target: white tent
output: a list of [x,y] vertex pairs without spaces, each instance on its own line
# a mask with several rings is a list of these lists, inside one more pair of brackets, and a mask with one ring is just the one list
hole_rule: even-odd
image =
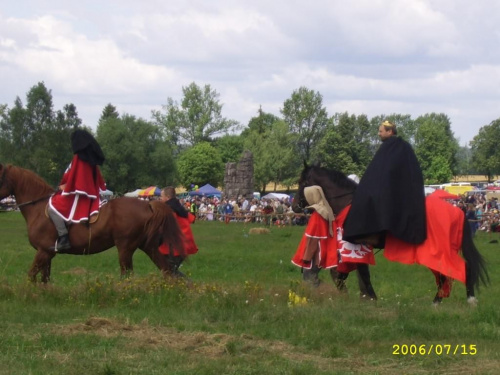
[[425,186],[424,188],[424,192],[425,196],[426,196],[432,193],[437,189],[434,188]]
[[129,197],[138,197],[139,193],[142,189],[136,189],[135,191],[126,193],[125,192],[124,196]]
[[101,191],[100,194],[102,196],[113,196],[114,193],[110,190],[108,189],[104,191]]
[[280,200],[288,198],[289,200],[290,198],[291,197],[287,194],[277,193],[269,193],[264,196],[260,198],[263,199],[276,199]]

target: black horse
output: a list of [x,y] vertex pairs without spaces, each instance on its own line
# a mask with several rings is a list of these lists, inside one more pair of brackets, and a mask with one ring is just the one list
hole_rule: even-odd
[[[294,210],[299,210],[307,204],[305,200],[304,191],[304,187],[315,185],[321,186],[324,192],[326,199],[332,208],[334,214],[338,214],[344,208],[351,203],[357,184],[338,171],[316,166],[311,166],[305,165],[299,180],[299,184],[298,199],[294,200]],[[481,282],[485,285],[489,282],[485,261],[475,246],[469,226],[464,214],[463,223],[463,235],[460,243],[462,255],[465,261],[466,289],[468,303],[474,304],[478,302],[475,297],[475,290],[478,289]],[[434,303],[440,303],[443,297],[448,297],[451,290],[451,283],[450,276],[431,270],[435,274],[438,290],[434,299]],[[373,289],[371,285],[368,265],[360,264],[358,267],[358,276],[362,293],[369,295]],[[339,275],[340,278],[347,278],[347,275]]]
[[[307,204],[304,194],[304,188],[308,186],[317,185],[321,186],[327,200],[332,208],[335,215],[342,211],[345,207],[351,203],[354,192],[358,184],[340,172],[334,171],[328,171],[324,168],[310,167],[306,165],[299,179],[299,188],[298,193],[293,201],[292,208],[294,212],[299,213],[303,212]],[[356,270],[360,292],[360,298],[365,299],[376,300],[377,297],[372,285],[370,276],[369,265],[365,263],[357,263]],[[330,275],[334,283],[339,291],[343,292],[347,291],[345,283],[350,273],[338,272],[336,268],[330,268]],[[310,281],[315,285],[319,284],[318,276],[320,268],[314,266],[309,270],[303,270],[305,280]],[[327,180],[327,183],[320,183],[319,179]],[[330,183],[330,181],[335,181],[335,183]]]

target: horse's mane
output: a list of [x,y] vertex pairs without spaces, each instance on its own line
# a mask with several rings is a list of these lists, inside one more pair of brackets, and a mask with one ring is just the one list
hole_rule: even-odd
[[303,171],[301,176],[301,180],[306,180],[308,175],[314,175],[318,178],[324,178],[328,179],[331,183],[336,185],[340,188],[343,188],[349,190],[355,190],[357,186],[356,182],[350,179],[343,173],[334,169],[330,169],[323,167],[314,165],[312,166],[306,166]]
[[35,173],[27,169],[11,165],[7,165],[6,167],[9,172],[7,179],[13,184],[15,178],[16,185],[19,190],[28,192],[32,193],[36,195],[41,195],[55,191],[44,179]]

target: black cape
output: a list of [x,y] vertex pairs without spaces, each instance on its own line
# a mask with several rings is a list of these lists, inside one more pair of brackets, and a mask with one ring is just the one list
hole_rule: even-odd
[[72,149],[74,154],[77,154],[80,159],[88,163],[93,166],[102,165],[105,159],[104,155],[100,146],[96,140],[91,134],[84,130],[78,129],[72,133],[71,138]]
[[405,242],[416,244],[423,242],[426,238],[426,218],[424,186],[422,172],[411,145],[399,137],[393,136],[383,142],[363,176],[354,194],[351,208],[344,224],[343,239],[350,242],[365,236],[382,232],[389,232],[395,237]]
[[177,215],[181,217],[186,218],[188,217],[188,211],[181,205],[180,201],[176,198],[172,198],[165,202]]

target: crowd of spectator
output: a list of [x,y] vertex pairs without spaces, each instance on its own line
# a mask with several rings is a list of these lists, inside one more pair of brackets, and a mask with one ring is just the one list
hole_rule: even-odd
[[9,196],[0,201],[0,211],[12,211],[17,209],[16,202],[15,198],[13,196]]
[[292,211],[290,198],[281,199],[249,199],[244,197],[219,199],[218,197],[192,197],[188,198],[181,198],[180,201],[191,213],[195,214],[198,220],[217,221],[225,222],[227,224],[231,222],[256,223],[262,223],[266,225],[275,225],[282,226],[294,224],[295,225],[305,225],[307,218],[302,214],[296,214]]
[[[306,225],[308,216],[303,214],[297,214],[292,211],[290,198],[280,199],[248,199],[244,197],[220,199],[215,197],[187,197],[179,199],[187,210],[195,215],[198,220],[229,222],[260,223],[267,225],[276,225],[280,226],[291,225]],[[460,200],[450,201],[464,211],[473,233],[479,230],[491,233],[500,233],[500,204],[495,196],[488,199],[484,192],[469,192],[469,194],[462,196]],[[0,201],[0,210],[4,211],[17,209],[15,199],[11,196]]]
[[488,232],[500,232],[500,205],[497,197],[491,197],[488,199],[485,193],[478,193],[470,192],[459,200],[455,201],[455,205],[461,209],[462,209],[466,216],[473,234],[478,230]]

